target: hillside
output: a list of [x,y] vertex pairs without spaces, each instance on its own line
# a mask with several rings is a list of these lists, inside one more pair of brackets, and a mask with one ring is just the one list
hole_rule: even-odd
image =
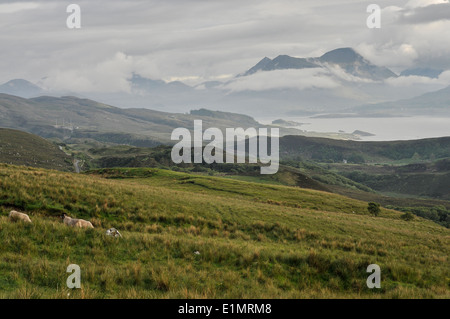
[[[47,138],[57,138],[64,140],[82,138],[88,138],[103,142],[133,145],[143,147],[151,147],[164,143],[171,143],[170,136],[175,128],[181,127],[193,129],[194,120],[202,120],[204,127],[216,127],[220,129],[239,127],[262,127],[264,126],[248,116],[233,113],[210,111],[202,109],[189,114],[159,112],[147,109],[123,109],[91,100],[67,96],[59,98],[46,96],[28,99],[4,94],[0,94],[0,127],[15,128],[20,128],[25,131]],[[280,134],[300,134],[301,131],[294,129],[280,128]]]
[[[66,145],[68,151],[73,153],[78,158],[84,160],[84,170],[91,168],[140,167],[160,168],[183,172],[212,176],[219,176],[239,180],[268,184],[282,185],[327,191],[361,200],[377,202],[386,205],[391,205],[397,209],[417,212],[420,209],[420,216],[430,219],[446,227],[450,227],[449,158],[419,160],[416,151],[421,151],[421,142],[417,143],[417,147],[411,146],[415,156],[406,159],[394,160],[383,157],[381,163],[373,162],[366,164],[350,164],[354,161],[363,162],[365,158],[353,155],[348,158],[349,163],[327,161],[322,163],[300,157],[290,157],[283,153],[281,164],[277,173],[272,175],[260,175],[260,164],[184,164],[174,165],[171,159],[171,147],[162,145],[154,148],[140,148],[129,146],[101,145],[90,140],[82,143]],[[385,144],[381,143],[376,147],[384,153],[392,147],[389,142]],[[317,149],[329,140],[319,139]],[[342,146],[353,143],[341,141]],[[376,158],[372,155],[364,154],[368,158]],[[398,149],[402,148],[400,142]]]
[[59,149],[58,146],[38,136],[24,132],[16,130],[0,128],[0,163],[4,163],[37,167],[67,171],[73,171],[72,159]]
[[446,158],[450,156],[450,137],[402,141],[363,142],[355,141],[347,141],[328,139],[297,136],[285,136],[280,139],[280,153],[283,159],[295,158],[310,159],[320,162],[326,162],[331,163],[346,160],[350,163],[383,163],[404,161],[403,162]]
[[450,200],[450,159],[445,159],[430,163],[420,163],[397,166],[377,165],[378,166],[357,165],[332,165],[334,171],[355,181],[363,184],[373,189],[386,193],[398,193],[449,200]]
[[[0,165],[2,173],[0,177],[1,188],[0,247],[0,297],[27,298],[296,298],[449,298],[448,240],[449,230],[417,217],[411,221],[402,220],[401,213],[384,209],[377,218],[367,213],[367,203],[328,193],[281,186],[256,184],[213,177],[205,177],[154,169],[120,169],[93,171],[87,174],[71,174],[39,169]],[[92,230],[75,230],[64,225],[55,217],[63,212],[91,220],[96,228]],[[83,273],[81,290],[69,292],[65,285],[67,277],[66,268],[71,262],[80,265]],[[373,263],[380,265],[382,272],[382,288],[371,290],[366,287],[367,266]],[[11,208],[25,210],[33,220],[31,226],[8,222],[5,216]],[[124,237],[116,240],[104,235],[108,227],[117,227]]]
[[[430,219],[448,226],[450,221],[450,170],[449,166],[450,148],[450,137],[405,141],[379,142],[361,142],[287,136],[280,139],[280,152],[283,164],[298,168],[313,179],[325,185],[330,190],[336,193],[362,200],[373,201],[410,211],[421,210],[421,216],[428,215]],[[440,217],[431,210],[441,211],[444,216]],[[344,180],[338,183],[336,177]],[[349,183],[345,179],[349,180],[356,184]]]

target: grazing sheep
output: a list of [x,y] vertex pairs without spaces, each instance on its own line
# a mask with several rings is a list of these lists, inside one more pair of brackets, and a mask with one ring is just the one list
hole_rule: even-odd
[[13,210],[9,213],[9,217],[11,221],[13,221],[22,220],[22,221],[31,223],[32,222],[28,215],[24,213],[18,212],[14,210]]
[[114,228],[111,228],[106,231],[106,235],[114,237],[122,237],[122,236],[118,230]]
[[85,228],[94,228],[94,227],[91,222],[81,219],[75,219],[68,216],[64,213],[61,216],[61,218],[66,225],[74,227]]

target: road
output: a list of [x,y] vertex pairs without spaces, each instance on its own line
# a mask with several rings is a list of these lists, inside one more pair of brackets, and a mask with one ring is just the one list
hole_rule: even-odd
[[73,163],[75,170],[76,173],[80,173],[80,168],[78,164],[79,164],[80,160],[75,159]]

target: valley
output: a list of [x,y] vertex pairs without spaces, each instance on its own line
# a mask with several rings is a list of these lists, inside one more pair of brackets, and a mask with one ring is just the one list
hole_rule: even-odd
[[[365,142],[345,141],[297,136],[285,136],[280,139],[280,164],[278,172],[272,175],[260,175],[261,164],[215,163],[209,164],[204,161],[200,163],[173,163],[171,157],[172,146],[164,145],[150,148],[114,143],[106,143],[91,139],[71,139],[64,142],[57,138],[52,138],[49,144],[58,151],[52,155],[66,162],[64,167],[39,163],[23,162],[19,158],[0,156],[0,162],[70,171],[74,171],[74,164],[82,171],[110,168],[156,168],[204,176],[215,176],[224,178],[265,184],[282,185],[329,192],[368,202],[378,202],[384,206],[403,211],[415,212],[446,227],[450,226],[449,160],[450,156],[450,138],[441,138],[424,140],[385,142]],[[29,134],[11,130],[2,130],[0,137],[11,139],[15,135],[37,139]],[[52,154],[44,148],[34,148],[37,157],[41,154]],[[18,143],[15,148],[24,148]]]

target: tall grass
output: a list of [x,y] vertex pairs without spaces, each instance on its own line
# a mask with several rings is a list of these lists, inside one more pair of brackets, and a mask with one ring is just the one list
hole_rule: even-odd
[[[107,170],[92,172],[86,176],[39,169],[0,165],[0,298],[391,298],[449,298],[449,230],[419,218],[409,221],[402,220],[399,212],[383,209],[379,217],[371,217],[366,210],[367,203],[328,193],[281,186],[258,184],[213,177],[203,177],[161,170]],[[57,217],[61,212],[91,220],[97,228],[88,230],[66,227]],[[66,267],[73,262],[82,269],[82,289],[69,290],[66,286]],[[382,288],[373,290],[366,288],[367,266],[373,263],[379,264],[382,270]],[[6,216],[11,208],[26,211],[33,220],[33,224],[11,223]],[[104,235],[108,227],[117,227],[124,238],[112,238]]]

